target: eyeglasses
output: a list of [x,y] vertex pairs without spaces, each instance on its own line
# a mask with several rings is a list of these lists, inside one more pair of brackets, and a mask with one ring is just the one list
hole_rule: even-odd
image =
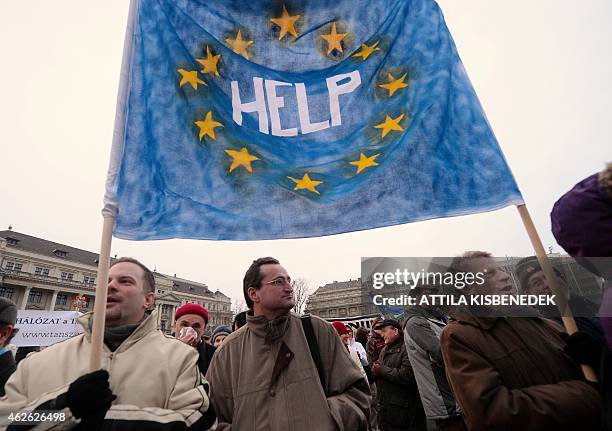
[[278,277],[268,282],[262,284],[274,285],[272,286],[279,287],[285,285],[291,285],[291,281],[292,281],[290,277],[284,278],[286,277]]

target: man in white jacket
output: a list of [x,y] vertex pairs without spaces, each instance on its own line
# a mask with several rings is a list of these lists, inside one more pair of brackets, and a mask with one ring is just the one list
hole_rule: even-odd
[[341,321],[334,321],[331,325],[335,328],[339,335],[341,340],[345,347],[347,352],[361,373],[363,377],[367,380],[367,376],[361,360],[356,350],[353,350],[350,348],[351,332],[350,328]]
[[[156,314],[145,312],[154,305],[154,278],[150,271],[136,259],[122,258],[112,264],[109,273],[102,369],[89,373],[89,361],[91,350],[91,329],[93,313],[84,314],[79,320],[86,332],[31,355],[22,361],[5,386],[6,395],[0,399],[0,425],[21,425],[19,412],[32,412],[31,418],[43,426],[62,421],[67,429],[94,430],[108,427],[115,430],[132,429],[163,430],[205,430],[215,425],[216,419],[209,403],[205,385],[197,366],[198,355],[196,350],[171,337],[166,336],[157,329]],[[58,413],[48,418],[48,411]]]
[[351,352],[355,352],[360,361],[362,366],[364,367],[368,365],[367,355],[364,347],[361,343],[356,341],[354,337],[354,333],[352,328],[348,327],[348,332],[349,342],[348,347]]

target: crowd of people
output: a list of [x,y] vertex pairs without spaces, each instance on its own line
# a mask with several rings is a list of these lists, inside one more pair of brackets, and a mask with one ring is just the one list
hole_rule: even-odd
[[[236,316],[232,328],[218,325],[206,341],[209,312],[199,304],[185,304],[177,310],[172,336],[159,331],[154,303],[155,282],[152,272],[135,258],[116,259],[110,266],[101,370],[89,371],[93,312],[79,317],[84,333],[29,355],[16,366],[11,352],[5,349],[15,332],[16,306],[0,297],[0,375],[3,393],[0,402],[0,426],[10,429],[145,430],[237,430],[274,431],[339,430],[343,431],[518,430],[611,430],[611,342],[609,309],[597,319],[595,307],[569,295],[569,305],[592,308],[594,314],[576,319],[578,331],[568,336],[557,309],[520,307],[507,314],[502,308],[441,305],[418,301],[406,309],[401,318],[381,317],[373,320],[370,330],[361,327],[356,330],[339,321],[329,323],[319,317],[292,313],[294,302],[292,282],[287,270],[272,256],[254,260],[244,275],[243,292],[249,310]],[[452,260],[448,272],[486,273],[483,284],[467,284],[461,294],[513,295],[510,278],[486,251],[466,252]],[[525,258],[518,264],[519,286],[522,292],[549,293],[551,289],[536,258]],[[417,299],[431,293],[434,286],[419,284],[412,293]],[[587,380],[582,369],[588,365],[598,380]],[[612,256],[612,240],[597,254]],[[595,265],[596,273],[609,281],[609,274]],[[61,412],[61,416],[45,416],[48,412]],[[561,273],[556,274],[561,285],[564,281]]]

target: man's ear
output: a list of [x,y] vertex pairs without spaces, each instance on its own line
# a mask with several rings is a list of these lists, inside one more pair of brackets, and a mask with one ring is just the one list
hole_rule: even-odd
[[144,306],[145,310],[150,310],[155,308],[155,295],[153,292],[149,292],[145,294],[145,299]]
[[13,333],[13,325],[5,325],[0,328],[0,347],[3,347],[11,337]]
[[247,293],[249,297],[253,303],[257,303],[260,301],[259,294],[259,290],[253,287],[249,287],[247,290]]

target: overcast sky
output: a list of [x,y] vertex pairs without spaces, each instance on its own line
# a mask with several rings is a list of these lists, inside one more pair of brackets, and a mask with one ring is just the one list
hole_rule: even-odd
[[[21,1],[0,1],[0,148],[0,230],[12,224],[16,231],[96,252],[99,248],[102,219],[100,213],[111,143],[128,1],[37,0]],[[612,66],[611,31],[612,3],[608,0],[439,0],[440,4],[467,70],[520,187],[546,247],[561,251],[550,232],[549,212],[555,200],[582,178],[602,169],[606,161],[612,161]],[[267,254],[279,258],[293,277],[308,278],[313,288],[328,282],[359,277],[361,256],[453,256],[465,250],[483,249],[499,255],[530,255],[531,247],[514,206],[496,212],[431,221],[313,239],[244,242],[180,240],[135,242],[113,239],[112,254],[133,256],[165,273],[203,282],[235,299],[242,297],[241,284],[244,273],[253,259]]]

